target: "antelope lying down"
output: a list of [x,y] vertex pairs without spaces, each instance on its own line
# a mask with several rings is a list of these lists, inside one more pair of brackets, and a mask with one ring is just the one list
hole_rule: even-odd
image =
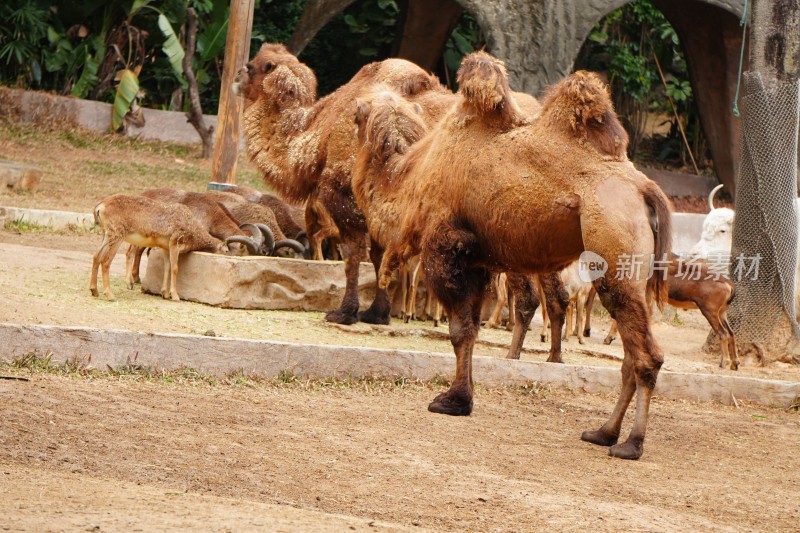
[[[184,252],[197,251],[228,253],[228,243],[210,235],[197,220],[188,207],[180,204],[170,204],[143,197],[118,194],[105,198],[94,209],[95,223],[102,228],[103,240],[100,248],[93,258],[90,289],[93,296],[98,296],[97,283],[98,268],[102,266],[103,291],[110,301],[115,299],[110,287],[109,276],[110,265],[123,241],[142,248],[157,247],[164,250],[167,263],[164,273],[161,293],[164,298],[170,297],[176,301],[180,300],[176,286],[179,255]],[[133,265],[127,264],[128,270]]]

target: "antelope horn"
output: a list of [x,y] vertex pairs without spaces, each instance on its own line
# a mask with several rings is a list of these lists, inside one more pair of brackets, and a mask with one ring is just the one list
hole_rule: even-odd
[[275,248],[275,240],[274,235],[271,229],[266,225],[262,223],[257,223],[253,225],[255,225],[260,231],[263,235],[262,249],[264,250],[264,255],[273,255]]
[[273,256],[280,248],[289,248],[302,255],[305,255],[306,247],[301,243],[296,240],[290,239],[283,239],[275,243],[275,249],[274,247]]
[[230,243],[240,243],[244,245],[247,249],[250,255],[258,255],[259,247],[256,242],[252,239],[248,237],[244,236],[230,236],[225,241],[226,245],[230,246]]
[[260,247],[263,242],[263,235],[259,228],[255,224],[249,223],[244,223],[239,226],[241,230],[245,231],[250,234],[252,238]]
[[720,184],[715,187],[712,190],[709,194],[708,201],[709,206],[710,210],[714,210],[715,208],[713,204],[713,200],[716,194],[720,189],[724,187],[724,184]]

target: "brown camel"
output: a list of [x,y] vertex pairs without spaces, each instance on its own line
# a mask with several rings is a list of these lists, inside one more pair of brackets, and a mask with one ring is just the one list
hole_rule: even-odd
[[[345,294],[340,307],[326,316],[329,321],[348,324],[361,320],[366,322],[388,324],[390,319],[390,302],[385,289],[379,289],[370,308],[358,315],[358,265],[366,255],[366,226],[364,218],[353,197],[351,186],[351,170],[357,147],[352,120],[356,99],[378,81],[386,83],[404,96],[418,101],[431,121],[447,108],[452,95],[432,76],[406,60],[392,59],[366,65],[349,82],[327,97],[316,102],[316,79],[312,71],[281,45],[264,44],[251,62],[239,72],[234,90],[245,99],[244,125],[250,157],[262,172],[264,178],[287,201],[299,204],[315,196],[330,215],[338,228],[345,262],[346,278]],[[370,256],[377,274],[383,250],[374,244],[370,248]]]
[[[392,146],[376,140],[389,130],[386,120],[410,130],[414,115],[401,105],[382,116],[375,108],[359,111],[361,125],[375,150],[358,158],[385,168],[373,187],[373,197],[381,193],[401,216],[399,225],[383,224],[386,250],[379,283],[385,287],[394,269],[409,257],[421,252],[427,283],[447,311],[456,360],[456,376],[449,390],[435,397],[428,410],[451,415],[470,415],[473,405],[472,353],[480,323],[480,309],[491,271],[510,271],[524,274],[558,272],[586,251],[597,253],[608,265],[608,272],[593,284],[612,316],[618,320],[625,350],[621,395],[609,419],[599,430],[584,432],[582,440],[610,447],[610,455],[633,460],[642,456],[650,399],[664,357],[652,334],[645,292],[650,292],[660,306],[667,299],[666,284],[659,276],[648,276],[648,262],[639,276],[625,274],[626,257],[664,257],[670,250],[671,226],[669,201],[657,186],[634,168],[626,156],[627,136],[613,109],[608,91],[597,75],[578,71],[553,87],[545,99],[540,116],[530,121],[523,117],[510,92],[503,63],[484,53],[473,53],[465,59],[459,72],[459,100],[427,134],[404,150],[406,154],[392,160],[383,154]],[[637,396],[636,417],[627,442],[618,443],[623,417],[635,392]],[[395,117],[404,112],[409,120]]]

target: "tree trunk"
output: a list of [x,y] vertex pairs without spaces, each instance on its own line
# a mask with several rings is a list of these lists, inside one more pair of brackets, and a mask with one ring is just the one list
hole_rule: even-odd
[[395,56],[412,61],[427,71],[434,71],[442,57],[443,51],[449,37],[464,9],[455,0],[409,0],[406,7],[401,31],[396,40]]
[[355,0],[309,0],[304,8],[299,21],[292,35],[286,45],[290,52],[295,55],[299,55],[318,32],[334,17],[355,2]]
[[229,24],[226,41],[226,46],[219,104],[217,132],[214,147],[214,157],[212,163],[212,180],[221,183],[235,184],[235,176],[238,157],[240,138],[239,127],[241,112],[240,100],[233,94],[231,87],[237,72],[248,61],[254,6],[255,0],[231,0]]
[[186,114],[188,122],[192,124],[200,136],[202,141],[202,158],[207,159],[211,158],[213,143],[213,126],[206,127],[202,109],[197,81],[194,73],[192,69],[192,61],[195,51],[196,45],[197,23],[196,13],[192,7],[187,8],[187,24],[185,54],[183,60],[183,71],[187,81],[190,100],[190,106]]
[[[798,232],[795,205],[797,181],[797,138],[800,107],[798,96],[798,75],[800,71],[800,7],[797,0],[757,0],[752,3],[750,61],[751,71],[744,73],[741,103],[742,115],[742,145],[735,203],[731,275],[736,285],[736,296],[731,304],[730,319],[740,345],[760,344],[769,359],[790,359],[796,349],[798,334],[795,306],[795,286]],[[758,265],[757,274],[738,269],[743,264]]]

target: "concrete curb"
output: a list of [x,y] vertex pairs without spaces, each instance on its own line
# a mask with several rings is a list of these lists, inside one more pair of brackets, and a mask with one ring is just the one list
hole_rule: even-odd
[[[184,366],[220,375],[238,370],[270,379],[284,370],[306,378],[381,376],[428,380],[438,376],[453,376],[454,358],[451,354],[338,346],[309,345],[176,334],[159,334],[89,328],[0,324],[0,345],[5,347],[0,358],[8,361],[32,352],[53,354],[54,361],[63,361],[73,357],[90,358],[95,368],[118,367],[135,360],[137,364],[167,369]],[[617,393],[619,388],[620,372],[614,368],[566,365],[485,357],[474,357],[474,376],[476,381],[486,387],[523,385],[532,382],[592,393]],[[787,407],[800,395],[800,383],[731,376],[681,373],[663,371],[659,377],[655,393],[664,398],[732,403],[732,397],[765,405]]]
[[50,227],[54,229],[62,229],[72,226],[82,227],[88,229],[94,225],[94,216],[90,214],[74,212],[34,209],[28,208],[6,207],[0,207],[0,223],[5,220],[14,221],[23,221],[43,227]]

